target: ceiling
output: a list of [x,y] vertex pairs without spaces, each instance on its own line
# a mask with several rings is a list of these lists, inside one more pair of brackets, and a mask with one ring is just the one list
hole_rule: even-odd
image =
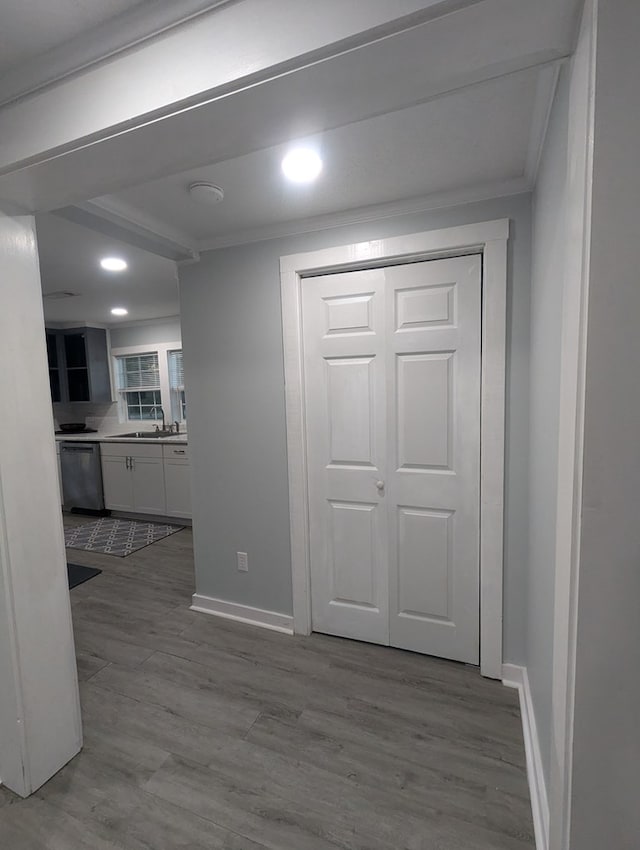
[[[281,226],[286,231],[303,220],[395,202],[399,203],[482,185],[524,185],[536,104],[540,90],[540,70],[530,69],[470,87],[426,103],[344,126],[303,139],[321,153],[324,171],[314,184],[303,185],[288,183],[281,172],[281,160],[289,145],[278,145],[132,187],[97,202],[125,210],[131,220],[154,221],[157,230],[179,234],[184,241],[202,250],[219,242],[233,242],[239,234],[252,234],[258,239],[268,227]],[[175,263],[124,241],[78,225],[56,215],[43,213],[38,216],[38,237],[44,293],[70,289],[80,297],[60,300],[44,299],[45,315],[48,321],[94,322],[110,324],[179,314]],[[211,181],[225,190],[223,203],[210,207],[194,201],[186,191],[190,183],[197,180]],[[127,258],[129,269],[121,276],[107,273],[98,268],[99,257],[114,254]],[[109,310],[114,306],[125,306],[130,312],[123,320],[114,319]]]
[[[131,215],[151,216],[202,249],[221,237],[232,238],[236,233],[325,214],[420,197],[479,185],[524,179],[539,82],[539,70],[532,69],[473,86],[429,102],[303,138],[303,143],[320,151],[324,168],[317,182],[305,185],[288,183],[281,172],[281,160],[291,144],[278,145],[132,187],[104,200],[121,202]],[[193,181],[210,181],[225,191],[224,202],[212,207],[194,201],[186,190]]]
[[[49,214],[41,214],[36,217],[45,320],[49,322],[69,322],[84,324],[118,325],[127,322],[179,315],[177,274],[174,262]],[[114,255],[122,257],[128,264],[127,271],[120,273],[108,273],[99,266],[100,258]],[[129,309],[128,315],[119,319],[111,315],[111,308],[119,306]],[[73,292],[76,297],[56,299],[46,298],[48,293]]]
[[[44,293],[70,289],[79,297],[45,301],[46,320],[109,324],[175,315],[179,310],[174,259],[190,259],[207,249],[402,212],[531,190],[562,58],[569,55],[579,0],[542,0],[536,10],[527,5],[518,12],[503,0],[466,0],[454,12],[322,60],[182,110],[64,154],[0,177],[0,196],[27,209],[50,210],[38,214],[38,236]],[[76,0],[56,0],[56,25],[38,27],[16,39],[11,53],[3,53],[0,35],[0,65],[22,63],[62,38],[64,20],[74,17],[67,35],[78,43],[84,31],[95,33],[109,16],[124,18],[154,3],[116,0],[98,4]],[[324,161],[319,180],[304,186],[287,183],[281,172],[281,159],[293,142],[315,146]],[[225,190],[224,202],[212,207],[196,203],[186,191],[192,181],[209,181]],[[130,268],[120,277],[101,271],[98,258],[114,253],[126,257]],[[27,15],[17,1],[6,30],[19,34]],[[130,313],[122,321],[110,316],[113,306],[126,306]],[[46,22],[46,0],[33,0],[25,6],[36,16],[41,3]],[[207,5],[200,0],[188,0],[194,11]]]

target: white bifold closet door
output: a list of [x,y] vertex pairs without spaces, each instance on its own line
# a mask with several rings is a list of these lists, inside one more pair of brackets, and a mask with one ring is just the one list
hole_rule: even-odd
[[302,296],[311,576],[312,624],[314,630],[477,664],[479,660],[479,536],[481,257],[472,255],[313,277],[303,280]]

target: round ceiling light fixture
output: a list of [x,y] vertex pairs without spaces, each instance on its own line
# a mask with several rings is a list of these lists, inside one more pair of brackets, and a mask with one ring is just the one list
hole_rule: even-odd
[[100,260],[100,266],[105,270],[113,272],[119,272],[127,269],[127,262],[123,259],[119,257],[105,257]]
[[323,165],[322,160],[315,150],[308,148],[294,148],[287,153],[283,159],[281,164],[284,175],[293,182],[300,183],[306,183],[311,182],[319,176]]
[[224,193],[223,189],[211,183],[199,181],[201,182],[195,182],[189,185],[188,190],[191,197],[199,203],[209,205],[215,205],[221,202],[224,197]]
[[115,307],[111,309],[111,313],[115,316],[124,316],[128,314],[128,310],[126,308],[120,307]]

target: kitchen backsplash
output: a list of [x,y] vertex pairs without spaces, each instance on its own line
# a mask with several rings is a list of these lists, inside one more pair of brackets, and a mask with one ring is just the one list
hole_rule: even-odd
[[105,404],[85,403],[53,403],[53,410],[54,422],[57,431],[62,423],[78,422],[105,434],[123,433],[131,430],[131,423],[120,423],[118,417],[118,403]]

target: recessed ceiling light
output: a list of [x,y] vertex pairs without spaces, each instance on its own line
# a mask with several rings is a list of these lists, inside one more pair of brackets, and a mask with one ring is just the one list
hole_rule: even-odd
[[282,160],[282,168],[283,172],[288,179],[294,182],[303,183],[310,182],[316,179],[322,170],[322,160],[316,151],[309,148],[295,148],[288,152]]
[[213,184],[205,182],[196,182],[191,184],[188,188],[189,193],[193,199],[200,203],[211,205],[219,204],[224,198],[224,193],[223,189]]
[[124,259],[117,257],[106,257],[100,260],[100,266],[105,270],[115,272],[123,271],[127,268],[127,264]]
[[116,316],[123,316],[128,314],[128,310],[124,308],[120,307],[116,307],[111,309],[111,313]]

